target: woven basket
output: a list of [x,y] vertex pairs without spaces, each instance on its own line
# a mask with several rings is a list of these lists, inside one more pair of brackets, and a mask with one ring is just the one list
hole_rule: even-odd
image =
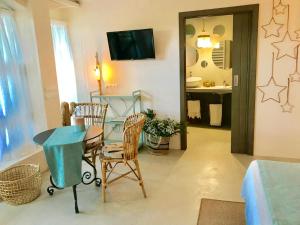
[[0,172],[0,198],[1,198],[8,203],[14,205],[18,205],[27,203],[32,201],[40,195],[41,191],[41,175],[39,165],[27,164],[25,165],[21,165],[12,167],[4,171]]
[[154,136],[150,134],[145,133],[145,137],[144,141],[148,151],[152,154],[157,155],[163,155],[168,154],[169,150],[169,147],[170,137],[166,137]]

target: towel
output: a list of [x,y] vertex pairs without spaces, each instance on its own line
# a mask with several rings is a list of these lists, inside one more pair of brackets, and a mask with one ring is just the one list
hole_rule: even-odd
[[222,118],[222,104],[211,104],[209,105],[210,113],[210,125],[213,126],[221,126]]
[[75,185],[81,183],[81,167],[83,150],[83,142],[86,132],[81,126],[65,126],[67,127],[56,128],[49,138],[45,141],[43,145],[46,158],[53,180],[56,186],[63,188]]
[[201,119],[201,113],[200,100],[188,100],[188,117],[194,119],[196,118]]

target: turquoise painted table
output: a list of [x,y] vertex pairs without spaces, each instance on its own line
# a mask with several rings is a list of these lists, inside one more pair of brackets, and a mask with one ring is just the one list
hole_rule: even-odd
[[[61,190],[69,186],[73,186],[73,191],[75,203],[75,212],[79,213],[77,201],[77,193],[76,188],[79,183],[82,183],[88,185],[95,182],[97,186],[101,186],[101,179],[96,177],[97,173],[96,168],[83,156],[85,143],[94,139],[99,138],[103,131],[102,129],[96,126],[90,126],[86,131],[77,126],[66,126],[68,127],[57,128],[45,131],[36,135],[33,139],[35,143],[43,146],[47,161],[51,172],[50,179],[51,186],[47,188],[48,195],[53,195],[55,189]],[[90,171],[85,171],[81,177],[81,160],[85,161],[89,165],[93,168],[95,177],[93,177]]]

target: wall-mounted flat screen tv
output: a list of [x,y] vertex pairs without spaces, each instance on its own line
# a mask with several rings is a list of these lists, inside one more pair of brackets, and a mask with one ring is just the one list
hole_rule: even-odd
[[140,30],[119,31],[117,32],[107,32],[107,35],[110,52],[111,60],[132,60],[151,59],[155,58],[155,51],[154,44],[153,29],[142,29]]

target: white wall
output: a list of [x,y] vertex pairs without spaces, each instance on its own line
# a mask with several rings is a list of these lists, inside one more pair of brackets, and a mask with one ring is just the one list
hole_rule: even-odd
[[[186,20],[186,24],[189,24],[194,26],[196,32],[194,37],[186,36],[186,43],[197,50],[199,58],[196,64],[187,67],[186,71],[188,77],[192,71],[192,76],[202,77],[202,81],[214,81],[216,85],[223,85],[225,80],[228,85],[232,85],[232,69],[221,69],[216,66],[213,61],[212,56],[213,48],[196,48],[196,43],[198,35],[202,32],[203,26],[203,18],[194,18]],[[233,15],[227,15],[225,16],[216,16],[208,17],[204,18],[205,26],[205,31],[209,33],[209,34],[213,36],[213,30],[215,26],[220,25],[224,26],[226,32],[222,36],[218,38],[218,41],[233,40]],[[207,67],[203,68],[201,65],[202,60],[208,63]]]
[[[300,83],[296,82],[291,83],[290,98],[290,103],[295,106],[292,113],[283,113],[279,103],[278,104],[273,101],[269,101],[265,103],[261,103],[262,95],[261,91],[257,91],[255,133],[255,154],[259,155],[300,158],[300,141],[299,137],[300,131]],[[260,28],[258,60],[258,72],[257,85],[265,85],[270,78],[271,74],[272,52],[274,49],[271,45],[272,42],[283,40],[282,39],[287,27],[285,25],[280,32],[281,36],[278,38],[272,38],[264,39],[264,31]],[[294,73],[295,67],[295,60],[288,57],[286,57],[275,62],[274,75],[276,82],[280,85],[287,85],[287,79],[290,74]],[[300,2],[299,0],[290,0],[288,1],[283,1],[284,4],[290,3],[290,32],[292,39],[296,38],[295,30],[299,30],[300,26],[300,21],[297,17],[299,16]],[[262,1],[262,4],[260,25],[268,24],[271,17],[271,11],[272,1],[268,0],[269,1]],[[281,104],[284,104],[286,100],[286,90],[280,94],[281,100]],[[286,17],[277,16],[277,22],[286,24]]]
[[57,127],[61,125],[61,121],[60,106],[58,89],[56,73],[55,62],[52,40],[51,28],[50,13],[48,5],[48,0],[28,0],[28,10],[31,11],[34,30],[36,48],[38,56],[39,73],[43,89],[43,92],[38,94],[42,94],[44,99],[44,105],[46,117],[47,124],[47,128],[53,128]]
[[[184,11],[190,11],[260,3],[260,25],[268,23],[271,17],[272,0],[212,0],[208,1],[200,0],[190,0],[182,1],[166,0],[162,1],[156,0],[116,0],[112,2],[107,0],[82,0],[80,8],[63,11],[67,16],[70,27],[77,72],[78,94],[82,100],[88,100],[88,92],[97,88],[92,70],[94,66],[94,55],[97,50],[103,52],[104,61],[111,65],[113,73],[112,83],[117,83],[118,87],[106,92],[128,92],[139,88],[143,90],[151,97],[150,106],[164,115],[179,119],[180,108],[179,103],[179,36],[178,13]],[[295,107],[293,114],[282,113],[280,105],[273,102],[259,103],[263,94],[257,91],[255,127],[255,155],[263,155],[283,157],[300,158],[300,140],[297,136],[300,132],[300,94],[296,83],[291,91],[291,99]],[[146,28],[151,26],[154,30],[157,60],[114,62],[110,61],[106,35],[106,31]],[[271,69],[271,53],[270,40],[264,40],[261,27],[259,29],[257,79],[258,84],[265,84],[270,77]],[[288,59],[282,59],[278,65],[278,83],[286,85],[288,73],[293,70],[293,62]],[[300,0],[287,0],[283,3],[291,3],[291,29],[300,28],[300,22],[297,18],[297,11],[300,7]],[[282,99],[284,103],[284,92]],[[276,4],[280,1],[275,0]],[[296,34],[292,33],[293,38]]]

